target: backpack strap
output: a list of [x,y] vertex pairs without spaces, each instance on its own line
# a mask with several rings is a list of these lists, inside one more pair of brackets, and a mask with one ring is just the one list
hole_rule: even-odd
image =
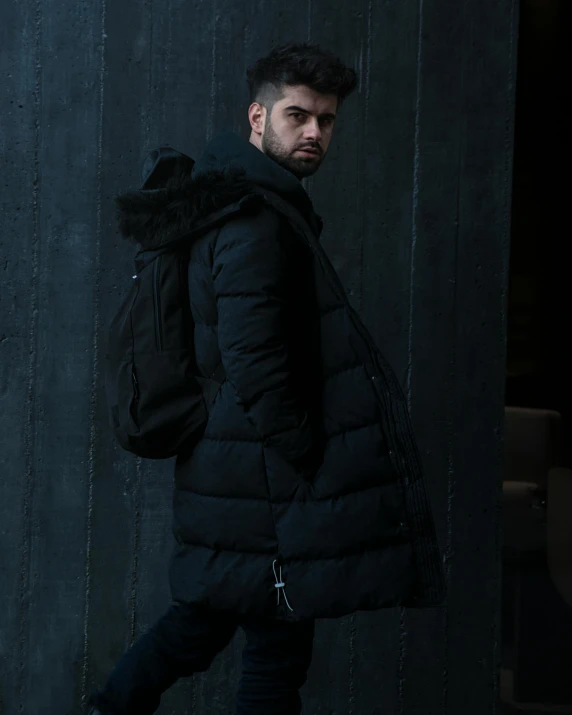
[[196,224],[191,230],[181,234],[173,239],[162,244],[156,248],[142,250],[137,253],[136,260],[141,262],[145,265],[159,254],[179,249],[179,248],[188,244],[214,228],[222,225],[233,217],[253,209],[254,206],[260,205],[262,198],[257,192],[250,192],[237,201],[216,212],[212,213],[204,219]]
[[[137,273],[160,254],[190,246],[192,241],[215,227],[223,225],[227,221],[240,214],[259,206],[264,201],[275,208],[279,213],[285,215],[297,233],[302,235],[305,240],[311,246],[315,245],[316,239],[309,225],[299,211],[273,191],[253,186],[248,193],[238,201],[212,214],[196,225],[191,231],[187,232],[156,248],[139,251],[135,259]],[[208,408],[211,404],[220,386],[226,377],[226,372],[221,361],[210,378],[198,378],[204,394]]]

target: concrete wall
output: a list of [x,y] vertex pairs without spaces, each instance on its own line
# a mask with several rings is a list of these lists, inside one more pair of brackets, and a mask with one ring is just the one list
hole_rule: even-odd
[[[196,157],[212,134],[225,127],[247,135],[245,67],[279,42],[310,39],[333,49],[361,71],[361,87],[344,106],[326,165],[306,185],[326,223],[323,241],[353,301],[399,375],[408,395],[429,482],[450,587],[447,609],[421,612],[394,610],[319,623],[315,660],[304,692],[307,715],[482,715],[496,712],[499,656],[499,551],[498,516],[505,351],[506,301],[516,33],[516,0],[358,0],[341,4],[323,0],[147,0],[3,0],[0,10],[1,151],[0,238],[0,711],[5,715],[79,714],[87,693],[102,682],[121,652],[168,606],[166,571],[170,548],[171,464],[139,461],[119,451],[111,441],[102,386],[103,342],[106,322],[130,280],[132,252],[117,239],[112,195],[138,182],[141,159],[147,149],[166,142]],[[165,696],[160,713],[231,714],[241,642],[239,637],[207,674],[178,684]]]

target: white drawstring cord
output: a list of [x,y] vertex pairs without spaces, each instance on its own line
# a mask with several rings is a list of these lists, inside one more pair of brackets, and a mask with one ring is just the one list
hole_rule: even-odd
[[294,609],[290,605],[287,598],[285,590],[285,584],[282,580],[282,566],[279,567],[279,577],[277,573],[275,565],[277,560],[274,560],[273,565],[273,570],[276,581],[275,587],[277,590],[277,604],[280,605],[280,590],[281,588],[287,606],[292,613]]

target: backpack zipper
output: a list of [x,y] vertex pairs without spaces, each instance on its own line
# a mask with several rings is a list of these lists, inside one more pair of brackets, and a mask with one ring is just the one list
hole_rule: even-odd
[[156,341],[157,349],[162,352],[163,349],[161,316],[160,287],[160,274],[159,269],[162,256],[158,256],[155,260],[154,265],[154,295],[155,321]]
[[132,366],[131,374],[132,378],[132,382],[134,393],[134,399],[137,404],[139,400],[139,386],[134,366]]

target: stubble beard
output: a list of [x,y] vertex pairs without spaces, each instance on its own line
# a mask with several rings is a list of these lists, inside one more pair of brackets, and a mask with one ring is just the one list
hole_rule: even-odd
[[272,124],[269,120],[262,138],[261,143],[263,152],[279,165],[296,176],[299,180],[313,175],[318,169],[321,164],[323,157],[321,156],[311,159],[305,159],[293,155],[281,142],[278,136],[273,129]]

